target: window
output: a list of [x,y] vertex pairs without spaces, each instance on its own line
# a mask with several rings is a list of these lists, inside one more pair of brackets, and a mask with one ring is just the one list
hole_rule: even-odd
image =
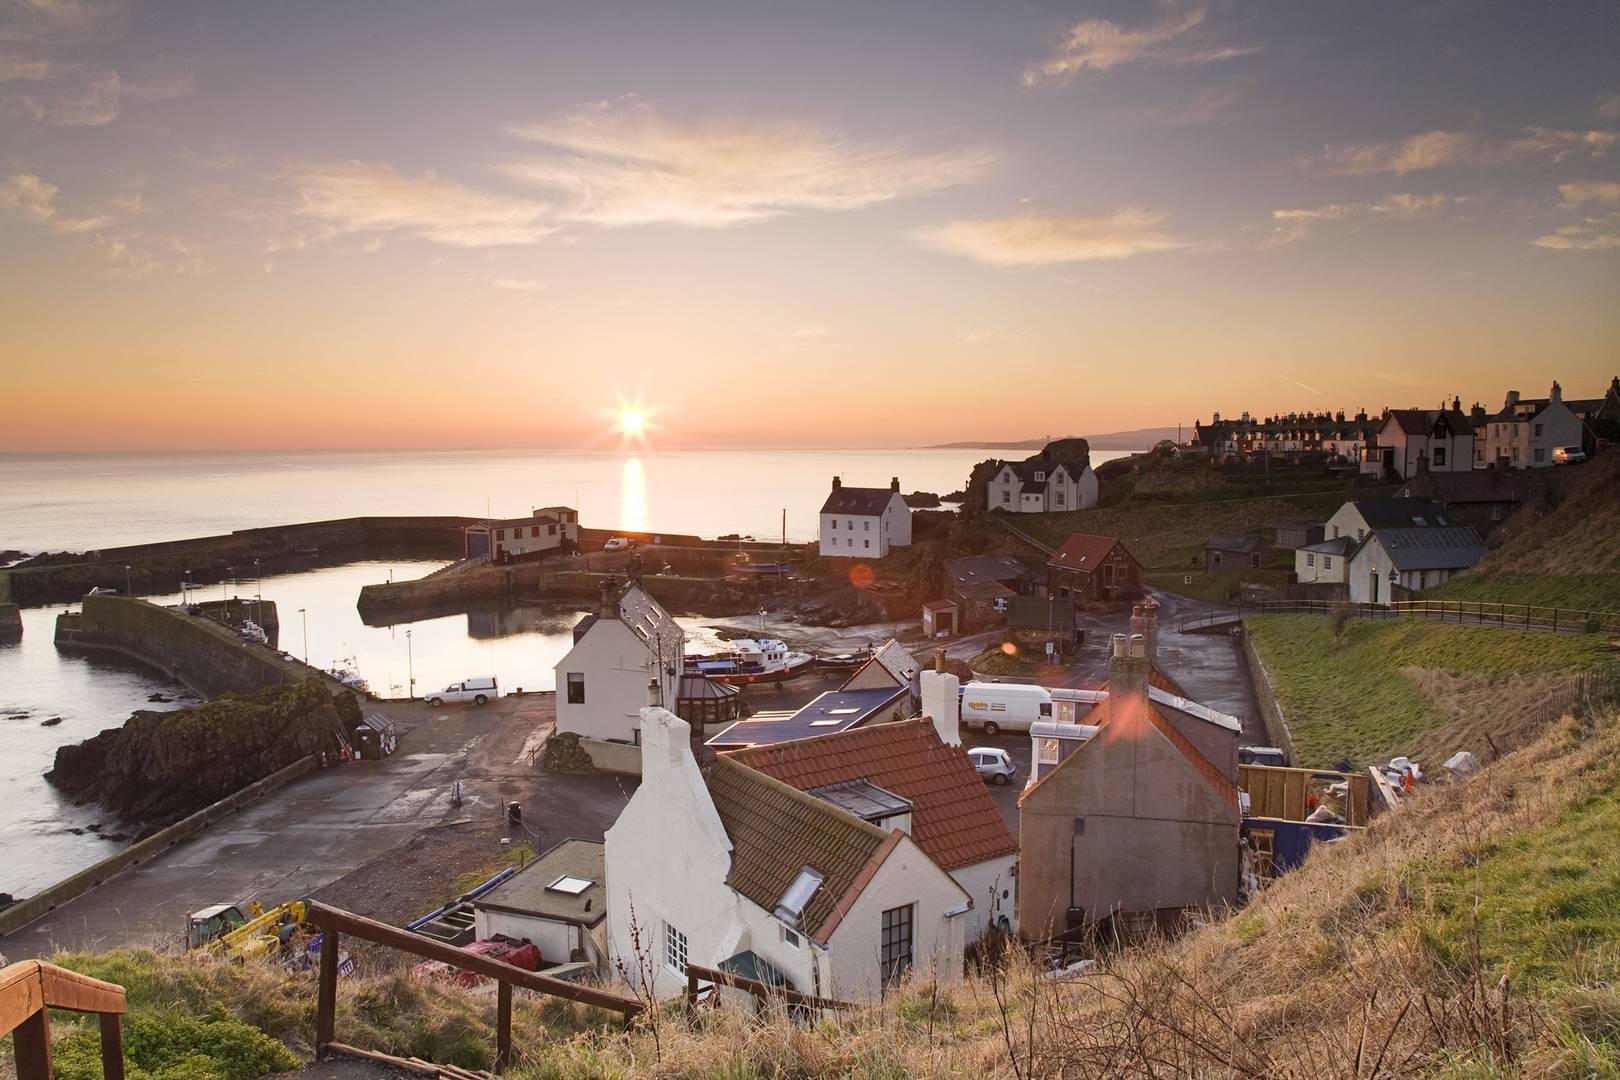
[[1306,566],[1313,568],[1315,567],[1315,555],[1311,553],[1306,553],[1305,560]]
[[1051,702],[1041,702],[1038,707],[1039,715],[1048,718],[1053,715]]
[[1545,459],[1545,452],[1544,448],[1536,448],[1534,451],[1534,461],[1537,463],[1542,463]]
[[1038,740],[1038,759],[1041,764],[1055,764],[1059,759],[1060,746],[1058,738],[1044,737]]
[[[539,526],[532,526],[530,535],[533,537],[537,537],[540,535]],[[552,526],[552,530],[554,531],[556,527]]]
[[870,540],[866,538],[863,542],[863,547],[870,549]]
[[1332,567],[1332,561],[1331,556],[1324,555],[1323,559],[1322,568],[1329,571]]
[[801,939],[799,934],[795,931],[787,927],[783,927],[783,939],[786,944],[793,949],[797,949],[801,948]]
[[566,674],[567,703],[572,704],[585,704],[585,677],[583,673],[575,673],[571,672]]
[[1010,491],[1005,489],[1002,491],[1003,503],[1010,503]]
[[1442,445],[1434,447],[1433,461],[1433,465],[1437,467],[1443,467],[1446,465],[1447,451],[1447,447]]
[[496,540],[505,540],[505,529],[500,529],[496,531]]
[[592,881],[569,875],[563,875],[545,887],[547,891],[556,892],[572,896],[579,896],[592,885]]
[[1211,555],[1211,565],[1217,567],[1221,565],[1221,553],[1218,551],[1214,551],[1210,553]]
[[1046,479],[1046,473],[1043,471],[1036,471],[1034,474],[1034,480],[1037,482],[1044,482]]
[[1060,488],[1055,494],[1054,505],[1061,507],[1065,505],[1065,494]]
[[665,960],[666,966],[678,975],[685,976],[688,959],[688,943],[686,935],[666,922],[664,926]]
[[871,521],[867,520],[863,522],[863,529],[866,531],[870,531]]
[[912,945],[913,905],[882,911],[880,960],[882,971],[882,982],[885,989],[905,974],[912,967]]
[[1365,539],[1365,528],[1357,528],[1357,537],[1358,543]]
[[549,524],[548,527],[548,535],[556,535],[557,531],[557,527],[556,524]]
[[1332,527],[1333,538],[1338,538],[1340,535],[1340,527],[1336,525]]
[[1539,422],[1534,425],[1534,436],[1540,438],[1543,434],[1544,424]]
[[1252,553],[1250,556],[1250,564],[1252,568],[1258,568],[1261,563],[1261,557],[1259,553]]

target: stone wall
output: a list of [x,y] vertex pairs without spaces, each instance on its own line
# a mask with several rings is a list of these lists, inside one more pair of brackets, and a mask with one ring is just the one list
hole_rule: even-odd
[[267,647],[251,645],[214,621],[136,599],[107,595],[85,596],[80,614],[58,616],[56,638],[59,647],[113,650],[151,665],[209,698],[228,692],[251,694],[270,686],[300,682],[311,675],[310,669],[286,660]]
[[1246,632],[1243,637],[1243,654],[1249,670],[1265,731],[1269,745],[1282,749],[1291,765],[1299,764],[1286,718],[1275,692],[1275,688],[1252,640]]

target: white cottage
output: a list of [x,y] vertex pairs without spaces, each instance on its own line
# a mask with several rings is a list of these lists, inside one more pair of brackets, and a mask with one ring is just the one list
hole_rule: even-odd
[[683,661],[685,633],[670,615],[638,585],[630,584],[622,588],[606,583],[598,611],[584,617],[575,627],[573,648],[555,666],[557,730],[600,742],[637,743],[640,712],[648,703],[649,683],[656,678],[663,703],[676,703]]
[[1087,460],[1065,462],[1049,459],[1043,454],[1020,462],[1000,461],[996,472],[986,486],[986,511],[1000,510],[1010,513],[1031,513],[1060,512],[1093,508],[1097,504],[1099,487],[1097,477]]
[[899,479],[893,478],[888,489],[846,487],[836,475],[832,481],[832,489],[820,512],[820,555],[864,559],[882,559],[894,547],[908,547],[912,541],[911,512],[900,492]]
[[1563,399],[1560,383],[1554,381],[1547,399],[1523,399],[1517,391],[1509,391],[1502,410],[1487,421],[1485,434],[1487,462],[1502,468],[1534,468],[1549,467],[1555,463],[1555,450],[1561,447],[1581,447],[1585,437],[1585,428],[1581,420]]
[[611,964],[622,976],[661,999],[684,992],[687,964],[734,971],[818,996],[873,1002],[893,980],[913,971],[951,982],[962,978],[966,916],[972,907],[967,893],[906,834],[899,805],[890,817],[870,822],[722,755],[705,778],[692,754],[688,724],[662,708],[646,708],[641,715],[643,781],[605,838]]
[[1474,466],[1476,433],[1469,418],[1460,411],[1460,402],[1454,400],[1452,408],[1445,410],[1404,409],[1388,411],[1376,437],[1376,444],[1363,450],[1361,472],[1369,474],[1381,474],[1388,471],[1401,478],[1413,478],[1423,469],[1433,472],[1470,471]]

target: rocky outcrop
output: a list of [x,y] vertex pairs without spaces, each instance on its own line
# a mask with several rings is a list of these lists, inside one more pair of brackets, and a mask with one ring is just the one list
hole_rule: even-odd
[[170,712],[137,711],[121,728],[109,729],[81,743],[60,748],[46,779],[77,802],[97,802],[143,833],[175,821],[311,754],[337,751],[339,731],[347,736],[362,719],[358,703],[350,692],[330,693],[322,682],[312,679],[299,684],[270,688],[248,697],[226,695],[202,705]]

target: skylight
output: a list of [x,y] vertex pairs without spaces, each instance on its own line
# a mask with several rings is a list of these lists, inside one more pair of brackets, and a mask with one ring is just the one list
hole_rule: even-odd
[[562,875],[546,887],[547,891],[557,892],[572,896],[579,896],[592,885],[592,881],[569,875]]
[[823,882],[823,875],[807,865],[800,872],[783,896],[775,911],[776,915],[789,921],[796,922]]
[[810,722],[810,726],[831,726],[838,725],[841,721],[834,719],[818,719]]
[[828,710],[828,715],[832,716],[851,715],[858,713],[861,710],[857,707],[841,707]]

